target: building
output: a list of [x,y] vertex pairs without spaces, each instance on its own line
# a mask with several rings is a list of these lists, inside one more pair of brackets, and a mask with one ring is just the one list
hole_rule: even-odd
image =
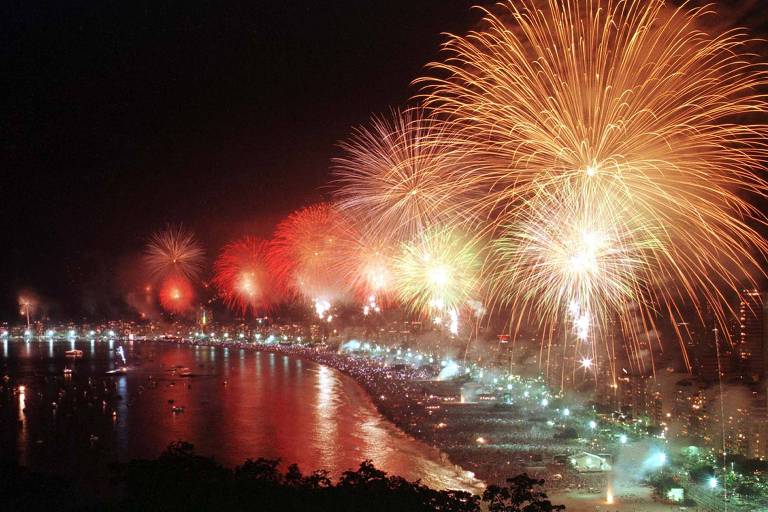
[[695,347],[694,358],[694,370],[697,376],[703,381],[711,384],[718,382],[733,372],[734,368],[733,363],[733,355],[728,341],[719,328],[715,327],[711,329],[707,328],[699,339]]
[[706,432],[705,428],[708,420],[706,395],[699,381],[695,379],[684,379],[677,382],[674,389],[674,398],[672,404],[671,420],[680,426],[680,435],[692,439],[698,440],[702,439],[706,436]]
[[740,299],[739,310],[739,334],[737,345],[739,365],[743,375],[754,382],[761,382],[766,380],[766,370],[768,366],[768,350],[766,346],[766,337],[768,333],[766,329],[766,302],[764,298],[764,294],[754,289],[743,291]]
[[749,444],[749,451],[748,456],[755,459],[768,460],[768,401],[766,397],[765,391],[757,392],[751,407],[749,418],[749,430],[748,434]]

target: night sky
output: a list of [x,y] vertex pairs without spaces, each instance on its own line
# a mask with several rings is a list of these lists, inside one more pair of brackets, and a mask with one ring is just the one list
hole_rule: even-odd
[[[226,241],[247,233],[268,237],[275,222],[291,210],[325,197],[330,159],[340,153],[335,144],[372,114],[406,102],[415,91],[409,84],[438,53],[444,32],[464,33],[476,24],[482,13],[469,7],[479,1],[445,0],[218,2],[185,1],[5,1],[0,8],[0,53],[4,90],[1,99],[0,165],[2,169],[0,296],[0,320],[18,321],[18,290],[31,289],[44,299],[55,318],[105,318],[125,311],[116,277],[124,263],[135,259],[149,234],[169,223],[182,223],[196,232],[211,258]],[[720,2],[724,18],[764,34],[765,14],[760,0]]]
[[7,2],[0,8],[2,72],[6,89],[2,96],[2,264],[0,268],[0,320],[18,320],[17,293],[27,287],[46,299],[53,317],[110,316],[119,305],[120,293],[113,277],[123,260],[140,252],[147,236],[169,222],[182,222],[198,234],[210,257],[228,240],[248,232],[268,237],[275,222],[288,211],[323,198],[331,157],[340,153],[335,144],[372,114],[406,102],[415,90],[409,85],[428,61],[437,59],[444,31],[464,32],[481,17],[470,1],[338,1],[214,2],[153,0],[148,2]]

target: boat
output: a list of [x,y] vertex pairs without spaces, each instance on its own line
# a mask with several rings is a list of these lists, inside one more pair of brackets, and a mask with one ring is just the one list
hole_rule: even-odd
[[183,368],[179,368],[177,372],[177,375],[181,377],[188,377],[192,376],[192,372],[190,368],[184,367]]
[[82,350],[76,349],[71,349],[73,350],[68,350],[65,352],[65,356],[68,357],[78,358],[83,357],[84,353]]
[[173,406],[172,408],[172,412],[176,414],[179,413],[183,413],[184,411],[184,407],[182,406]]
[[71,375],[72,373],[72,369],[70,368],[65,368],[63,371],[64,375]]

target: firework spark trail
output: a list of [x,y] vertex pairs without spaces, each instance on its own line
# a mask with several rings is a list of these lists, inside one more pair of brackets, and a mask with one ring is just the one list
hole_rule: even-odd
[[267,265],[268,242],[249,236],[226,245],[214,264],[214,274],[213,282],[224,302],[228,307],[244,315],[249,311],[255,315],[261,310],[268,309],[270,304],[276,297]]
[[[563,315],[562,301],[577,297],[588,298],[590,313],[626,315],[631,304],[639,303],[644,324],[652,323],[658,311],[676,320],[681,297],[701,308],[703,302],[713,305],[719,322],[726,323],[722,285],[738,293],[739,281],[759,270],[768,246],[753,225],[766,223],[764,215],[746,199],[749,194],[766,197],[764,166],[768,128],[762,119],[766,111],[766,66],[746,54],[749,41],[743,32],[707,33],[699,28],[709,8],[667,7],[663,0],[552,0],[546,1],[524,0],[500,4],[498,15],[486,10],[483,29],[463,37],[452,36],[445,46],[447,60],[430,65],[434,76],[420,79],[425,105],[449,125],[451,152],[468,154],[472,163],[455,176],[454,188],[472,201],[462,201],[477,217],[489,219],[484,231],[502,239],[495,253],[509,251],[513,270],[526,253],[511,245],[509,233],[532,231],[531,222],[552,223],[543,210],[564,191],[582,196],[574,201],[584,214],[598,209],[608,230],[619,235],[621,250],[653,243],[628,265],[601,269],[601,279],[562,283],[570,290],[545,291],[550,283],[532,273],[521,284],[540,290],[552,303],[535,307],[548,310],[552,324]],[[494,304],[532,304],[533,296],[503,269],[490,268]],[[553,242],[567,235],[551,233],[548,226],[540,227]],[[640,222],[619,218],[629,212]],[[571,230],[570,222],[550,228]]]
[[191,280],[197,279],[202,271],[204,252],[192,233],[187,231],[181,226],[169,226],[165,230],[154,233],[145,247],[144,261],[153,279],[160,279],[175,275],[184,277]]
[[369,126],[357,128],[348,140],[339,144],[346,154],[334,160],[335,183],[338,187],[335,197],[338,208],[355,220],[363,231],[378,239],[386,236],[394,245],[412,240],[431,227],[449,219],[453,222],[463,214],[454,194],[450,177],[461,164],[446,151],[451,145],[444,143],[448,134],[441,129],[441,125],[428,118],[421,109],[412,108],[404,111],[392,110],[389,116],[373,116]]
[[326,202],[306,207],[292,213],[277,226],[274,237],[270,242],[267,261],[275,279],[282,289],[284,294],[316,301],[320,299],[331,302],[346,296],[349,291],[349,285],[338,272],[333,271],[333,267],[343,253],[343,242],[351,238],[350,232],[351,228],[344,217],[331,205]]

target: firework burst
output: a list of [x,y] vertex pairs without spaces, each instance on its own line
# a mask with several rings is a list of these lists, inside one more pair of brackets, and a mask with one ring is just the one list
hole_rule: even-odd
[[243,238],[224,247],[214,264],[215,273],[213,283],[227,306],[243,315],[250,310],[254,315],[260,310],[268,308],[274,293],[266,263],[268,248],[268,242],[249,236]]
[[386,234],[395,243],[410,241],[427,229],[460,212],[450,194],[452,189],[450,175],[457,166],[457,162],[445,151],[449,146],[443,142],[447,134],[440,129],[441,125],[426,117],[421,109],[409,109],[404,111],[392,110],[389,116],[374,116],[368,127],[357,127],[350,139],[340,144],[346,155],[335,160],[334,174],[336,183],[339,187],[336,193],[337,207],[346,214],[356,219],[366,232],[379,239]]
[[[662,284],[658,276],[653,275],[652,269],[658,268],[657,260],[663,252],[662,235],[621,201],[591,197],[589,191],[576,191],[564,186],[553,193],[539,192],[530,206],[531,211],[525,222],[504,228],[497,239],[492,241],[488,267],[492,270],[489,280],[491,289],[489,295],[503,302],[495,305],[513,311],[518,320],[536,318],[543,333],[552,333],[557,324],[569,325],[579,343],[595,341],[595,332],[606,332],[617,312],[626,312],[634,308],[637,303],[652,304],[656,301],[652,286]],[[637,341],[633,323],[619,316],[626,333],[632,333],[630,345]],[[597,344],[591,344],[592,357],[596,357]]]
[[183,276],[177,275],[173,275],[164,279],[161,284],[159,294],[160,304],[166,312],[177,314],[182,314],[188,312],[191,308],[194,297],[194,290],[189,280]]
[[433,228],[411,243],[403,244],[401,252],[395,259],[393,271],[400,301],[413,311],[425,314],[437,311],[453,314],[463,308],[478,292],[478,272],[480,268],[480,261],[472,245],[454,229],[442,228]]
[[[739,291],[739,282],[759,268],[768,247],[752,226],[766,219],[745,197],[752,193],[765,197],[764,166],[768,129],[764,123],[766,66],[752,63],[745,50],[749,42],[739,30],[718,34],[700,28],[709,8],[668,8],[663,0],[545,0],[501,3],[498,14],[486,10],[483,29],[462,37],[452,37],[445,45],[449,58],[431,66],[437,76],[423,79],[425,105],[451,124],[453,151],[472,155],[474,162],[453,184],[461,193],[473,197],[471,207],[477,215],[490,220],[486,230],[502,240],[496,246],[496,261],[508,262],[505,270],[490,269],[496,303],[516,303],[529,297],[527,287],[541,291],[550,303],[538,307],[548,310],[552,321],[562,314],[562,302],[587,300],[589,313],[628,315],[628,305],[636,301],[647,321],[662,311],[674,322],[680,297],[700,307],[703,300],[714,308],[721,323],[727,322],[719,282]],[[551,275],[538,270],[536,261],[552,269]],[[518,279],[506,279],[518,269],[524,270]],[[582,252],[583,259],[572,259],[574,250]],[[601,233],[592,238],[583,236],[585,232]]]
[[394,290],[394,280],[392,274],[392,265],[394,252],[391,246],[386,242],[369,234],[348,228],[346,239],[342,241],[340,249],[336,254],[336,260],[332,266],[334,272],[338,272],[349,285],[358,301],[375,303],[383,305],[389,303],[393,298]]
[[351,238],[350,227],[343,216],[328,203],[321,203],[298,210],[292,213],[278,225],[269,247],[268,262],[274,277],[286,294],[303,297],[311,301],[318,300],[333,301],[344,297],[348,291],[348,285],[334,268],[344,252],[343,243]]
[[187,231],[181,226],[170,226],[164,230],[153,234],[146,247],[144,261],[153,279],[160,279],[172,276],[182,276],[188,279],[196,279],[202,271],[204,252],[192,233]]

